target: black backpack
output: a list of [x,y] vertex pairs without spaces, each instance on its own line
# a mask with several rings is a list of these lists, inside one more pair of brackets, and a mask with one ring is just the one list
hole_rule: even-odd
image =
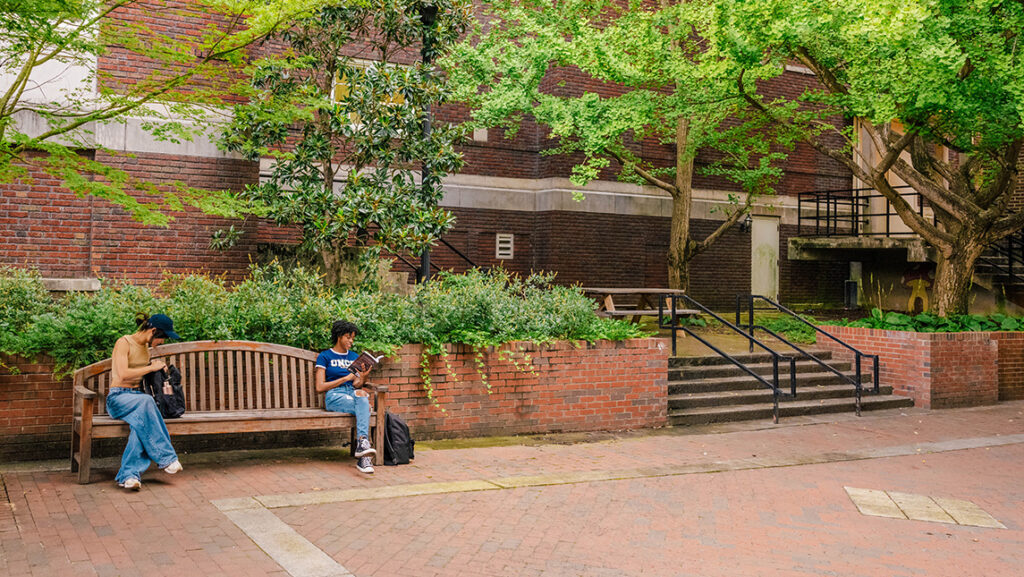
[[[180,371],[173,365],[169,365],[166,369],[146,374],[142,382],[142,392],[152,395],[164,419],[181,417],[185,412],[185,404]],[[172,394],[164,394],[164,383],[171,385]]]
[[399,416],[388,411],[385,416],[384,449],[383,464],[389,466],[407,464],[414,458],[414,448],[415,442],[411,437],[409,427]]

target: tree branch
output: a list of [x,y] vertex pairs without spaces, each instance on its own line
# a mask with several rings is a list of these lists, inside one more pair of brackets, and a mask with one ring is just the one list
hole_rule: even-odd
[[673,185],[658,178],[648,171],[641,167],[635,159],[628,158],[624,152],[612,148],[608,148],[608,153],[620,163],[624,168],[628,167],[639,175],[650,184],[668,192],[674,197],[678,193],[678,189]]

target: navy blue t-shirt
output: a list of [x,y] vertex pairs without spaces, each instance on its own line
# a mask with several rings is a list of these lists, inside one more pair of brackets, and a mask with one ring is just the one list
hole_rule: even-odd
[[344,354],[340,354],[331,349],[327,349],[320,353],[316,362],[316,367],[325,368],[325,382],[333,381],[351,374],[348,368],[353,361],[357,359],[359,355],[351,350]]

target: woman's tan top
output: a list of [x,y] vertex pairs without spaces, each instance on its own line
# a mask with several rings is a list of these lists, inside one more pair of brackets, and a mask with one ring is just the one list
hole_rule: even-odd
[[[125,336],[121,338],[126,340],[129,346],[128,363],[128,368],[132,369],[147,366],[150,362],[149,348],[145,345],[138,344],[134,339],[129,336]],[[116,367],[116,363],[112,364],[111,375],[112,378],[111,383],[111,387],[126,387],[135,388],[139,386],[139,382],[122,383]]]

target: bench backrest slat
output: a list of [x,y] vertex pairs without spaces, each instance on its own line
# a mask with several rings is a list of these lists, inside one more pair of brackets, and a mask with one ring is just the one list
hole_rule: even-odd
[[[192,412],[258,409],[313,408],[322,406],[321,396],[315,392],[313,374],[317,353],[280,345],[242,341],[200,341],[160,346],[152,350],[151,355],[179,368],[182,374],[187,410]],[[76,377],[85,387],[105,395],[110,387],[110,358],[76,371]],[[97,414],[105,414],[104,403],[97,403]]]

